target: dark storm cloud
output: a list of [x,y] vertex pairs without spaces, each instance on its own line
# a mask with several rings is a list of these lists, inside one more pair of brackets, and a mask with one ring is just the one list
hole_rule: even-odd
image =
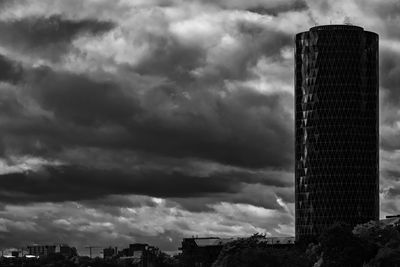
[[30,82],[34,84],[33,96],[44,109],[52,111],[60,119],[73,122],[79,124],[90,126],[109,122],[118,123],[125,121],[139,111],[139,105],[135,99],[125,94],[117,84],[107,81],[96,81],[84,75],[76,74],[65,72],[55,72],[48,68],[44,68],[34,69],[33,78]]
[[400,3],[396,1],[376,1],[374,6],[373,4],[373,10],[383,18],[396,18],[400,12]]
[[[7,8],[11,6],[17,2],[18,0],[4,0],[0,1],[0,10],[4,8]],[[22,0],[23,1],[19,1],[20,2],[24,1]]]
[[74,20],[66,19],[59,15],[54,15],[49,17],[32,17],[2,21],[0,21],[0,35],[2,36],[0,43],[13,49],[17,49],[22,52],[32,56],[33,53],[39,53],[41,57],[49,58],[54,60],[67,51],[72,40],[80,35],[87,34],[95,35],[103,33],[110,30],[116,26],[113,22],[105,21],[100,21],[92,19]]
[[23,70],[22,66],[18,63],[10,59],[5,56],[0,54],[0,81],[3,81],[13,83],[20,81],[23,76]]
[[400,100],[400,89],[399,91],[400,83],[400,53],[392,51],[388,49],[380,49],[380,83],[383,88],[381,88],[381,92],[384,96],[384,98],[381,102],[381,117],[383,117],[380,122],[381,124],[381,133],[380,144],[382,148],[388,151],[392,151],[398,149],[400,146],[400,134],[398,130],[396,130],[396,124],[399,118],[396,114],[398,108],[398,104]]
[[[241,233],[250,234],[261,227],[269,231],[292,222],[292,215],[286,215],[285,203],[293,203],[289,190],[293,185],[292,172],[293,135],[292,94],[286,89],[291,78],[289,49],[292,44],[291,30],[280,30],[291,10],[298,15],[308,7],[303,1],[207,1],[157,1],[137,4],[133,1],[71,1],[33,0],[14,7],[2,4],[11,11],[0,23],[0,45],[5,56],[0,57],[0,97],[1,179],[0,202],[4,204],[0,215],[0,237],[10,246],[30,242],[69,242],[80,245],[92,241],[99,243],[143,241],[174,250],[183,236],[194,233],[236,235],[239,228]],[[37,10],[40,2],[45,11]]]
[[384,132],[383,131],[380,138],[380,142],[381,148],[387,151],[395,151],[400,148],[400,143],[399,139],[400,137],[400,133],[397,131],[392,131],[388,133]]
[[[163,106],[167,103],[181,104],[179,98],[184,91],[193,99],[173,112],[173,118],[166,117],[162,114],[156,114],[152,111],[127,126],[136,141],[127,145],[149,151],[155,151],[164,155],[182,157],[194,157],[214,160],[227,164],[250,167],[261,167],[268,166],[281,167],[290,164],[291,145],[286,140],[292,133],[285,123],[289,120],[290,114],[284,110],[280,103],[290,99],[289,95],[266,95],[244,88],[238,92],[231,92],[224,100],[216,95],[213,90],[224,92],[224,85],[222,81],[229,79],[237,80],[249,78],[250,74],[249,69],[255,65],[261,56],[270,57],[280,57],[280,48],[291,43],[292,39],[289,35],[262,27],[256,24],[243,21],[238,21],[236,26],[241,34],[237,36],[243,45],[243,49],[235,53],[233,62],[226,62],[220,65],[210,67],[205,60],[205,51],[197,47],[184,46],[172,37],[166,37],[146,36],[154,50],[152,55],[132,69],[143,75],[158,75],[167,76],[171,83],[147,90],[141,101],[147,103],[154,107]],[[191,72],[199,67],[205,69],[206,75],[195,79]],[[196,110],[196,106],[200,107],[204,100],[209,109],[206,114]],[[215,125],[213,121],[218,121],[220,125]],[[262,129],[258,127],[263,120]],[[276,156],[270,157],[270,152]]]
[[82,202],[85,206],[92,207],[109,207],[128,208],[132,208],[137,207],[146,206],[150,207],[155,206],[155,202],[150,199],[149,197],[143,196],[129,196],[129,197],[122,195],[109,195],[109,196],[96,199],[86,200],[82,201]]
[[373,18],[379,18],[381,21],[383,27],[382,28],[383,31],[378,33],[383,37],[391,39],[396,38],[398,41],[400,38],[400,26],[397,19],[400,11],[400,3],[397,1],[369,1],[367,4],[361,0],[357,0],[358,4],[362,10],[364,10],[372,15]]
[[96,209],[113,216],[119,216],[123,215],[123,209],[126,208],[154,207],[156,207],[156,203],[149,197],[140,195],[133,196],[117,195],[109,195],[107,196],[102,196],[98,198],[95,198],[87,200],[82,200],[79,202],[87,207]]
[[307,9],[308,7],[306,1],[300,0],[295,0],[295,1],[287,3],[282,3],[282,4],[275,7],[265,7],[261,5],[259,6],[249,8],[248,11],[253,12],[260,14],[264,14],[271,15],[275,16],[279,14],[279,13],[291,11],[302,11]]
[[240,190],[240,184],[230,182],[228,178],[214,177],[193,177],[177,172],[168,173],[161,171],[139,171],[128,173],[117,170],[112,170],[90,169],[84,167],[74,166],[47,166],[38,171],[32,171],[21,173],[13,173],[1,175],[2,187],[2,191],[0,197],[4,202],[15,202],[15,203],[51,201],[56,202],[70,200],[80,200],[91,199],[114,194],[130,194],[149,195],[157,197],[168,197],[172,196],[179,197],[192,197],[198,195],[220,192],[234,192]]
[[10,88],[6,89],[3,89],[1,95],[0,110],[1,114],[0,117],[9,122],[13,119],[11,118],[15,118],[17,119],[23,109],[22,105],[19,103],[13,91],[14,88]]
[[279,188],[276,190],[274,190],[276,195],[280,198],[286,203],[294,203],[295,201],[294,192],[294,188],[293,186],[291,187],[285,187]]
[[193,212],[212,211],[212,205],[217,204],[221,202],[225,202],[241,204],[249,204],[258,207],[269,209],[281,210],[282,206],[277,201],[277,197],[281,198],[287,203],[294,203],[292,187],[293,181],[292,173],[285,174],[281,173],[257,172],[231,171],[233,172],[217,173],[213,175],[217,178],[224,178],[228,181],[241,184],[241,190],[237,192],[223,192],[190,198],[172,198],[170,199],[180,204],[182,208],[186,209]]
[[[117,195],[144,195],[153,197],[172,198],[180,198],[180,202],[185,206],[185,198],[198,198],[205,197],[215,203],[224,200],[230,200],[235,203],[247,203],[270,208],[277,208],[276,199],[270,190],[268,200],[261,187],[265,189],[269,186],[284,187],[289,185],[292,181],[279,181],[280,174],[255,173],[240,171],[215,172],[205,176],[197,176],[180,171],[174,171],[140,168],[135,170],[107,169],[96,169],[79,166],[67,166],[44,166],[37,170],[18,173],[12,173],[0,175],[2,183],[2,190],[0,194],[0,201],[11,203],[44,202],[51,201],[55,202],[84,200],[93,201],[92,205],[105,206],[134,206],[142,202],[133,201],[129,198],[119,197]],[[254,195],[259,195],[258,201],[253,199]],[[106,202],[100,200],[109,195]],[[203,201],[203,207],[207,203]]]
[[398,210],[399,210],[396,204],[396,201],[388,201],[390,202],[382,203],[381,206],[381,210],[383,210],[389,215],[398,214]]
[[[132,116],[139,110],[138,103],[132,98],[124,94],[116,84],[107,81],[99,82],[91,79],[84,75],[61,72],[55,72],[48,67],[43,67],[31,69],[22,69],[19,64],[1,56],[0,63],[3,67],[2,80],[17,82],[21,87],[28,83],[31,88],[21,91],[16,89],[12,90],[4,90],[0,92],[3,101],[1,102],[2,116],[6,118],[0,126],[2,130],[0,135],[2,144],[15,153],[21,155],[27,154],[34,155],[40,155],[52,158],[52,153],[59,151],[64,147],[80,145],[87,146],[97,145],[102,146],[110,146],[117,145],[117,149],[124,145],[124,141],[119,141],[114,138],[121,137],[118,127],[115,131],[103,133],[98,127],[107,124],[118,124]],[[42,115],[32,114],[19,100],[19,93],[24,97],[31,96],[44,110],[53,113],[56,118],[50,118]],[[39,141],[43,146],[37,147]]]
[[191,198],[172,198],[172,200],[178,203],[183,209],[188,210],[192,212],[208,212],[213,210],[213,205],[223,202],[226,202],[238,204],[247,204],[268,209],[281,210],[282,208],[277,202],[276,196],[270,187],[255,184],[254,186],[245,187],[239,192],[227,194],[227,193],[214,194],[209,196],[205,196],[200,198],[195,197]]
[[242,10],[246,10],[257,13],[261,14],[276,15],[283,12],[292,11],[300,11],[305,9],[308,7],[306,1],[302,0],[284,0],[278,1],[272,0],[274,1],[252,0],[247,1],[233,0],[215,0],[217,1],[209,0],[200,0],[201,2],[206,3],[211,3],[227,9]]
[[400,181],[400,172],[396,170],[386,169],[381,171],[383,176],[385,177],[385,179],[393,181]]
[[[148,151],[153,151],[165,155],[177,157],[192,157],[213,160],[224,164],[257,168],[270,166],[279,167],[288,166],[291,162],[290,155],[291,145],[286,138],[292,136],[285,123],[290,117],[280,106],[281,96],[264,96],[254,92],[242,91],[233,94],[226,99],[209,99],[210,115],[201,114],[183,110],[176,112],[174,120],[152,117],[142,122],[134,124],[130,130],[134,137],[129,145]],[[269,157],[270,153],[274,154],[274,157]],[[265,109],[266,105],[270,108]]]
[[[180,107],[166,117],[162,110],[156,113],[148,108],[160,106],[172,101],[169,94],[176,88],[154,88],[141,97],[127,93],[124,86],[114,81],[96,81],[84,75],[65,72],[57,72],[45,67],[15,71],[12,66],[16,63],[5,61],[7,67],[12,70],[7,75],[8,79],[19,77],[21,73],[26,73],[21,83],[29,83],[32,88],[27,91],[20,91],[25,95],[30,94],[43,109],[55,115],[53,119],[32,115],[16,100],[17,96],[10,97],[8,101],[14,101],[18,109],[9,114],[13,119],[2,125],[3,144],[20,153],[34,154],[62,149],[66,146],[91,146],[117,150],[121,149],[140,150],[172,157],[182,158],[187,157],[212,160],[226,164],[255,168],[268,167],[281,168],[291,165],[290,153],[292,149],[289,141],[292,134],[289,122],[291,116],[280,103],[291,100],[289,95],[263,95],[245,88],[231,93],[226,97],[222,98],[211,92],[203,91],[200,96],[195,95],[193,100],[183,100]],[[200,101],[207,101],[207,110],[197,112],[190,103],[196,101],[198,96]],[[34,146],[39,140],[42,145],[39,150]],[[2,105],[7,106],[7,100]]]
[[383,87],[389,90],[390,96],[386,99],[393,104],[398,104],[400,97],[400,90],[398,90],[400,83],[400,54],[389,50],[380,49],[380,82]]
[[[3,156],[10,165],[17,164],[12,157],[40,157],[44,162],[59,161],[67,164],[62,166],[44,166],[22,173],[1,174],[2,187],[0,200],[5,203],[19,204],[75,201],[114,216],[121,216],[121,207],[138,208],[155,206],[150,199],[132,200],[129,196],[135,195],[173,199],[181,208],[197,212],[213,212],[209,205],[221,202],[246,204],[283,211],[273,191],[292,186],[286,174],[265,172],[265,170],[290,170],[292,165],[292,113],[286,106],[293,101],[291,94],[285,92],[263,93],[247,85],[235,84],[256,78],[253,70],[262,57],[278,62],[282,61],[281,48],[290,46],[292,40],[289,34],[242,19],[234,19],[230,36],[238,48],[215,61],[209,50],[195,43],[185,43],[176,35],[145,33],[137,35],[140,41],[150,47],[138,63],[124,65],[113,62],[113,73],[86,71],[84,66],[75,72],[52,66],[29,66],[4,58],[5,73],[3,80],[18,87],[8,93],[8,99],[2,104],[5,112],[0,115],[6,118],[0,126],[0,135],[4,150]],[[100,34],[113,28],[116,24],[94,20],[69,20],[59,16],[45,18],[33,17],[0,23],[0,32],[17,30],[0,43],[16,42],[14,50],[48,59],[58,59],[61,54],[67,52],[72,41],[79,36]],[[180,163],[159,165],[159,157],[189,162],[198,161],[218,164],[230,168],[199,175],[196,171],[176,170]],[[82,158],[79,167],[70,163],[71,159],[65,156],[69,150],[77,150]],[[92,148],[108,159],[107,166],[85,152]],[[229,48],[221,40],[215,46],[222,51]],[[125,159],[115,156],[126,151],[134,154]],[[129,167],[119,163],[120,159],[131,163]],[[6,95],[6,91],[0,91],[0,97]],[[142,162],[152,162],[149,167]],[[75,56],[84,55],[84,50]],[[154,79],[162,82],[147,82]],[[200,69],[200,75],[193,74]]]
[[[36,155],[43,153],[50,158],[52,152],[68,147],[90,146],[118,150],[122,149],[137,150],[177,158],[196,158],[220,162],[224,164],[254,168],[286,168],[291,165],[292,144],[288,141],[292,137],[290,112],[285,109],[286,103],[291,101],[291,96],[285,93],[266,95],[245,87],[229,93],[224,84],[225,79],[237,80],[251,78],[250,70],[261,56],[274,58],[279,57],[281,47],[291,43],[291,37],[278,31],[264,28],[254,23],[239,20],[236,25],[239,35],[236,36],[244,47],[236,53],[233,62],[211,67],[202,78],[194,78],[190,72],[198,68],[209,68],[206,62],[206,51],[194,46],[183,45],[173,36],[162,37],[149,34],[142,36],[143,41],[151,45],[153,53],[147,56],[139,65],[127,68],[136,75],[156,75],[168,78],[167,82],[161,86],[149,87],[140,96],[136,93],[139,89],[135,83],[129,84],[119,81],[119,77],[104,78],[53,70],[48,67],[27,69],[22,81],[32,88],[20,93],[31,97],[45,110],[56,116],[52,119],[30,116],[24,112],[8,125],[4,125],[5,134],[12,151]],[[18,41],[30,47],[48,43],[67,42],[84,31],[95,33],[109,30],[114,24],[96,21],[72,21],[53,16],[47,19],[31,18],[12,22],[3,22],[3,27],[19,29]],[[176,106],[175,110],[161,108],[169,105]],[[41,145],[39,151],[35,144],[39,141]],[[227,95],[222,98],[217,92]]]
[[386,192],[387,194],[387,198],[390,199],[397,198],[400,194],[400,188],[396,187],[397,188],[391,187],[389,189],[388,188]]
[[149,35],[145,37],[147,41],[153,48],[154,52],[139,64],[132,69],[134,71],[142,75],[160,75],[160,74],[180,83],[189,82],[194,80],[190,72],[202,64],[205,59],[205,51],[195,47],[186,46],[179,44],[178,40],[170,36],[165,37],[159,36]]

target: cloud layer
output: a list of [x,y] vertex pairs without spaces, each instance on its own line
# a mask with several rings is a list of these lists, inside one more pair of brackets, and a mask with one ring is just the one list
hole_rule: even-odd
[[381,104],[381,215],[398,213],[400,132],[398,99],[400,50],[398,4],[394,1],[327,1],[224,1],[177,0],[161,1],[115,1],[47,0],[17,1],[7,0],[0,3],[0,70],[0,198],[1,206],[0,235],[6,247],[15,247],[37,242],[68,242],[81,248],[87,243],[122,245],[137,241],[151,243],[169,251],[175,251],[182,237],[193,235],[239,236],[261,231],[273,235],[293,235],[294,216],[293,205],[293,35],[317,24],[341,23],[346,19],[380,34]]

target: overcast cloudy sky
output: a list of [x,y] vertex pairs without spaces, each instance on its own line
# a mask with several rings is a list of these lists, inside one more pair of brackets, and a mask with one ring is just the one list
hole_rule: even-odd
[[400,213],[400,2],[396,0],[311,0],[53,0],[0,0],[0,240],[3,247],[22,247],[30,243],[65,242],[82,249],[86,245],[125,245],[135,242],[148,242],[166,251],[176,251],[182,238],[194,235],[230,237],[263,232],[273,236],[294,235],[293,142],[293,35],[317,24],[342,23],[346,17],[353,23],[380,34],[380,152],[381,174],[380,178],[381,216]]

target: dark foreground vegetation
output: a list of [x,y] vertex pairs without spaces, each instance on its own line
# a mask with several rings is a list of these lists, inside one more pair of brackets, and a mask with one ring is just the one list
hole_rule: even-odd
[[400,266],[400,225],[382,225],[375,221],[354,227],[354,229],[345,224],[338,223],[333,225],[317,239],[284,247],[274,247],[262,242],[263,237],[257,234],[247,238],[238,239],[223,246],[216,259],[204,263],[194,262],[192,258],[182,254],[172,257],[164,253],[159,253],[154,262],[145,264],[117,258],[111,259],[91,259],[87,257],[75,257],[65,258],[60,255],[52,255],[48,257],[29,261],[8,263],[3,260],[0,266],[29,266],[34,267],[38,266],[83,267],[129,266],[146,267],[195,267],[199,266],[206,267],[274,267],[278,266],[287,267],[347,267],[393,267]]
[[257,242],[257,235],[249,238],[232,242],[224,247],[212,267],[229,267],[233,266],[248,267],[271,267],[275,266],[322,267],[393,267],[400,266],[400,227],[397,225],[383,226],[378,223],[372,222],[357,226],[353,229],[347,225],[338,223],[333,225],[317,239],[309,243],[301,243],[289,248],[282,249],[269,247]]

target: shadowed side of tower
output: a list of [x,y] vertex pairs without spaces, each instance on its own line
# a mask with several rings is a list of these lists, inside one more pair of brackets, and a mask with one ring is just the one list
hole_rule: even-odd
[[364,30],[360,27],[349,25],[328,25],[313,27],[308,31],[297,34],[295,41],[295,210],[295,231],[297,240],[317,236],[334,222],[343,222],[353,225],[379,219],[379,140],[378,63],[378,35]]

